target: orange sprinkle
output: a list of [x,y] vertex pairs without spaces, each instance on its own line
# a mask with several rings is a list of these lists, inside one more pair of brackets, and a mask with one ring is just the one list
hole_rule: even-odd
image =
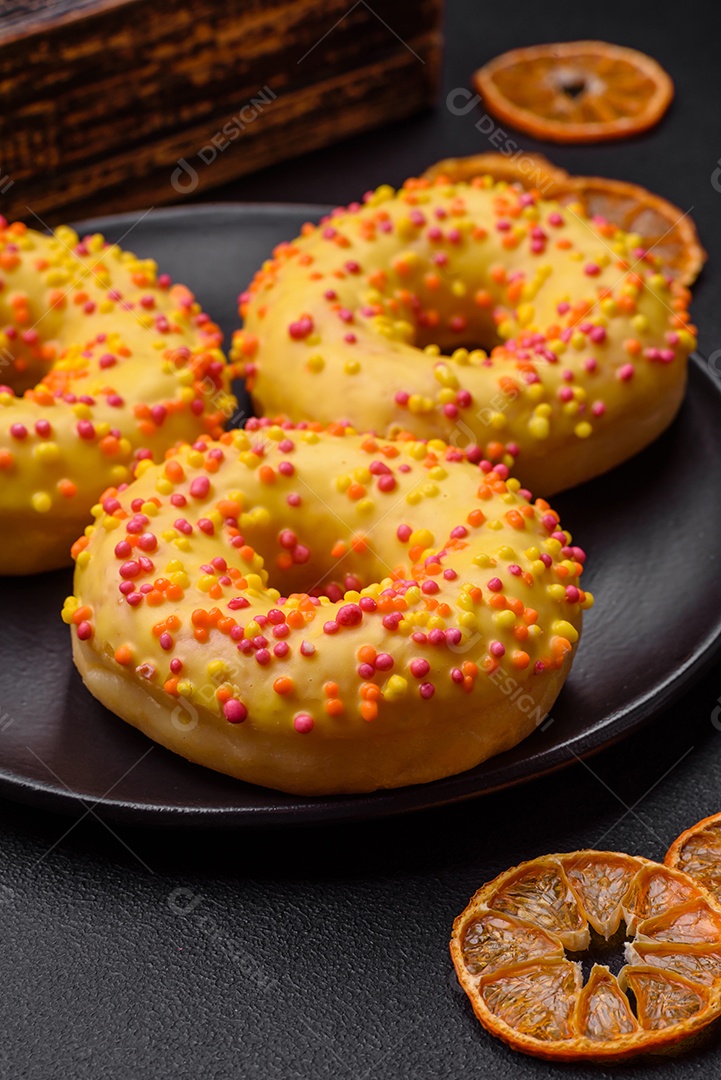
[[128,645],[121,646],[115,651],[114,656],[115,661],[120,664],[125,666],[130,665],[133,661],[133,653]]
[[360,709],[361,715],[364,720],[370,722],[376,719],[378,715],[378,707],[375,701],[365,700],[361,704]]
[[280,695],[286,695],[292,692],[294,685],[292,678],[285,676],[281,676],[276,678],[273,684],[273,688],[276,693]]
[[339,698],[333,697],[328,700],[325,705],[326,711],[330,716],[340,716],[344,711],[344,707],[343,703]]

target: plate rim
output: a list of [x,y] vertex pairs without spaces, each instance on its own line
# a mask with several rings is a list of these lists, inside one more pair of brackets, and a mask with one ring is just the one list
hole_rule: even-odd
[[[680,666],[625,709],[618,708],[606,718],[602,732],[597,731],[566,740],[547,749],[528,771],[504,776],[504,769],[492,784],[474,790],[470,770],[425,784],[355,795],[338,795],[311,797],[282,795],[294,801],[275,806],[226,806],[151,804],[115,797],[93,797],[38,778],[19,777],[0,766],[0,797],[67,815],[84,809],[88,814],[101,807],[105,818],[117,824],[151,828],[271,828],[371,821],[417,813],[494,794],[541,779],[604,751],[643,728],[650,720],[675,702],[712,667],[721,652],[721,612],[716,627],[699,641]],[[309,219],[316,220],[330,209],[327,205],[301,202],[251,202],[233,201],[153,208],[152,213],[171,226],[177,219],[257,212],[277,216],[307,212]],[[108,225],[141,224],[144,215],[138,210],[84,219],[72,225],[78,232],[90,229],[101,231]],[[721,383],[710,373],[707,359],[697,349],[688,360],[697,377],[706,379],[721,406]],[[505,769],[518,769],[520,762]]]

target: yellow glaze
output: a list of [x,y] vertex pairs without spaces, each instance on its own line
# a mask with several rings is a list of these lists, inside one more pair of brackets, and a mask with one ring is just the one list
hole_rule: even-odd
[[0,217],[0,519],[3,537],[2,573],[32,573],[70,563],[70,547],[88,521],[90,509],[104,488],[130,481],[137,461],[147,456],[160,460],[168,448],[204,433],[219,434],[235,403],[228,392],[230,370],[220,349],[221,332],[202,311],[188,289],[159,274],[153,261],[143,260],[96,235],[80,240],[70,228],[60,228],[50,237],[17,223],[8,226]]
[[403,430],[424,438],[440,437],[463,448],[477,442],[481,452],[499,441],[517,460],[514,471],[531,490],[546,496],[606,471],[646,446],[671,422],[683,397],[688,356],[695,344],[695,330],[687,321],[688,292],[668,281],[656,256],[637,247],[640,240],[602,221],[589,221],[574,210],[485,177],[468,184],[414,180],[397,192],[386,185],[369,194],[363,204],[337,210],[317,226],[307,225],[297,240],[279,246],[240,299],[245,328],[235,334],[232,357],[242,362],[257,412],[330,422],[339,419],[384,436]]
[[585,557],[544,500],[532,501],[502,463],[470,463],[462,452],[440,441],[383,440],[346,429],[251,420],[247,428],[178,449],[162,464],[140,463],[136,481],[124,490],[109,489],[93,510],[95,521],[76,548],[75,590],[62,615],[72,628],[75,659],[88,687],[104,704],[157,741],[194,761],[253,783],[303,794],[364,791],[428,781],[464,770],[523,739],[548,713],[571,666],[584,610],[593,600],[578,583]]

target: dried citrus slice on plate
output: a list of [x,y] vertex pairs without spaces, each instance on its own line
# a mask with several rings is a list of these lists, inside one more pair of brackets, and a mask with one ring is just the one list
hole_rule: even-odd
[[594,177],[575,177],[559,183],[553,191],[552,197],[568,205],[578,204],[584,215],[600,223],[607,222],[639,237],[639,258],[649,252],[658,258],[663,268],[682,284],[689,285],[696,279],[706,259],[706,253],[700,242],[696,228],[690,216],[672,203],[639,185],[611,179]]
[[705,886],[717,899],[721,901],[721,813],[703,819],[681,834],[670,847],[665,857],[666,865],[682,870]]
[[536,190],[545,198],[557,200],[589,218],[602,227],[606,223],[638,236],[638,258],[649,252],[659,260],[661,268],[684,285],[692,285],[707,258],[691,216],[672,203],[639,185],[600,177],[571,176],[539,154],[522,152],[511,155],[485,153],[443,160],[432,165],[423,173],[424,178],[434,181],[442,176],[454,183],[471,181],[488,174],[493,180],[516,184],[527,190]]
[[596,142],[621,138],[642,132],[656,123],[666,110],[673,97],[673,82],[656,61],[639,51],[598,41],[581,41],[541,45],[513,50],[496,57],[474,73],[473,82],[489,111],[505,122],[542,140],[569,143]]
[[490,175],[494,180],[518,184],[526,190],[537,190],[546,197],[552,197],[556,188],[570,180],[569,173],[554,165],[541,154],[522,151],[509,156],[499,152],[482,153],[458,158],[448,158],[433,164],[423,174],[423,178],[434,181],[442,176],[451,183],[468,182],[479,176]]
[[[455,922],[450,947],[458,978],[483,1026],[516,1050],[548,1059],[568,1060],[624,1058],[677,1045],[721,1015],[721,906],[702,885],[676,869],[620,853],[587,850],[536,858],[508,870],[481,888]],[[606,965],[594,964],[585,983],[579,953],[605,939],[617,939],[626,927],[625,964],[616,977]]]

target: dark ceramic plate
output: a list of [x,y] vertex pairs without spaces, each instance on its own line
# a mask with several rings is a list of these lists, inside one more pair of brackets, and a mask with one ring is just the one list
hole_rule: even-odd
[[[3,579],[0,588],[0,793],[14,799],[76,812],[97,804],[105,820],[155,824],[267,825],[367,818],[415,810],[483,794],[536,777],[596,751],[638,728],[680,695],[718,657],[721,643],[721,575],[718,562],[721,512],[717,478],[721,475],[721,382],[698,357],[691,365],[688,397],[673,427],[647,451],[612,473],[553,500],[590,556],[584,582],[599,598],[588,618],[573,670],[549,721],[518,747],[464,774],[422,786],[362,796],[305,799],[246,785],[188,763],[157,746],[104,709],[85,690],[71,660],[69,632],[58,616],[64,596],[72,590],[70,570],[22,579]],[[314,206],[225,206],[154,211],[138,222],[137,214],[83,223],[83,231],[99,230],[144,256],[153,256],[166,271],[190,286],[229,336],[236,323],[236,296],[277,242],[294,236],[303,222],[322,212]]]

